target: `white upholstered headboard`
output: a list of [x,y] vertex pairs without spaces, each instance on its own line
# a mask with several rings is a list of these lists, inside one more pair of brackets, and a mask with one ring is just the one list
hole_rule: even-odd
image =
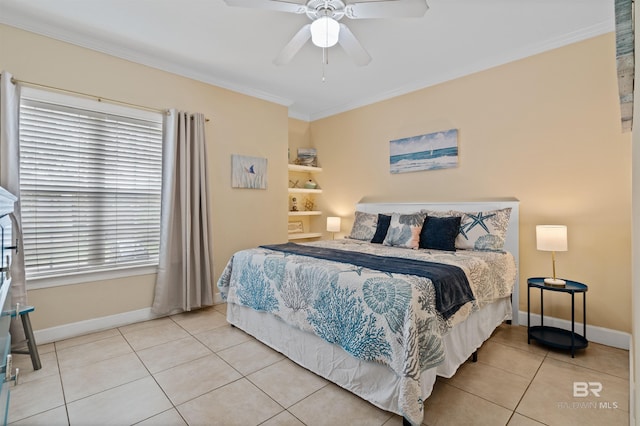
[[467,212],[473,212],[512,208],[511,212],[509,226],[506,236],[504,249],[512,254],[515,259],[517,271],[512,298],[513,318],[511,323],[518,326],[519,301],[519,201],[515,200],[507,201],[486,201],[464,202],[408,203],[357,203],[356,210],[369,213],[411,213],[426,209],[436,211],[444,211],[453,210]]

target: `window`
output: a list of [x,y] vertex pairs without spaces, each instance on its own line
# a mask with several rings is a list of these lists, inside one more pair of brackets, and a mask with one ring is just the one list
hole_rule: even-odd
[[135,266],[157,265],[159,251],[162,145],[162,114],[23,87],[20,110],[20,203],[22,216],[23,242],[27,278],[49,277]]

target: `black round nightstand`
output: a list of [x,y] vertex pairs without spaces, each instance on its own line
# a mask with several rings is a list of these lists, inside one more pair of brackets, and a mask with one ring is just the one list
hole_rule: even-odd
[[[528,290],[527,297],[527,313],[528,343],[533,339],[543,344],[560,349],[569,349],[573,358],[575,354],[575,350],[587,348],[588,344],[586,337],[586,292],[589,290],[587,285],[575,281],[565,280],[567,284],[563,287],[552,286],[544,284],[544,278],[538,277],[527,279]],[[544,291],[549,291],[569,293],[571,297],[571,331],[556,327],[544,326],[544,300],[543,295]],[[540,315],[541,321],[539,326],[530,326],[530,292],[532,287],[540,289]],[[582,293],[583,299],[583,336],[575,332],[575,293]]]

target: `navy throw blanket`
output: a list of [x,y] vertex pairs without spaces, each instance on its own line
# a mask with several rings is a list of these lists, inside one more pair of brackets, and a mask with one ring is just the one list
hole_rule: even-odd
[[293,254],[350,264],[384,272],[412,275],[428,278],[433,282],[436,295],[436,309],[447,319],[457,312],[459,308],[468,302],[475,300],[465,273],[462,269],[456,266],[419,260],[394,257],[389,257],[336,249],[303,245],[292,243],[271,245],[262,245],[261,248]]

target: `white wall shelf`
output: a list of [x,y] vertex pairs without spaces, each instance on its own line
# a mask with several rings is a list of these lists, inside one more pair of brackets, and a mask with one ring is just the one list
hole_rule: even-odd
[[289,212],[289,216],[311,216],[320,215],[323,213],[320,211],[298,211],[296,212]]
[[[304,211],[289,211],[288,216],[289,222],[298,221],[302,222],[303,230],[310,231],[317,231],[320,225],[318,216],[322,216],[323,212],[318,210]],[[311,176],[322,171],[321,167],[306,166],[294,164],[288,164],[288,168],[290,183],[294,181],[299,181],[304,182],[299,186],[303,186],[307,180],[312,181]],[[295,188],[288,188],[289,198],[289,209],[292,209],[292,199],[297,199],[299,209],[304,207],[305,202],[308,200],[314,202],[314,196],[323,192],[322,189],[316,188],[315,189],[301,188]],[[324,235],[320,232],[304,232],[300,233],[293,233],[288,235],[288,240],[318,239]]]
[[322,189],[317,189],[297,188],[288,188],[290,194],[291,193],[301,193],[314,194],[318,194],[322,193]]
[[318,238],[322,236],[322,234],[320,233],[291,233],[293,234],[289,234],[288,239],[290,240],[294,240],[312,238]]
[[305,166],[293,164],[288,164],[288,167],[289,171],[296,172],[313,173],[317,173],[322,172],[322,168],[318,167],[309,166]]

